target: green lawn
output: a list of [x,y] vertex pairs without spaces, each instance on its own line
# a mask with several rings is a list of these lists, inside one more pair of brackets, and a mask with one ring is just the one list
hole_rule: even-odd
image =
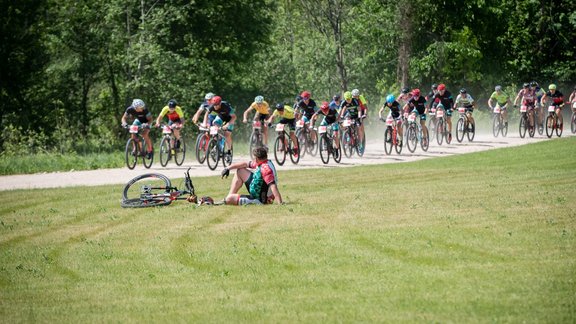
[[[167,207],[140,210],[119,208],[122,186],[0,192],[0,322],[268,322],[527,322],[572,323],[576,322],[576,137],[572,137],[505,149],[400,164],[314,170],[280,171],[280,189],[288,203],[284,206],[210,207],[177,202]],[[227,192],[229,181],[216,178],[194,178],[198,193],[220,199]]]

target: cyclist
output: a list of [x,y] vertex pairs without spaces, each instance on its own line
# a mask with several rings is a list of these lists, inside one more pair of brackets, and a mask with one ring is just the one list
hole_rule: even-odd
[[459,107],[465,107],[466,116],[468,121],[468,126],[470,130],[474,130],[475,124],[474,118],[473,118],[472,114],[476,104],[472,96],[468,94],[466,88],[460,89],[460,94],[456,98],[453,109],[457,109]]
[[517,103],[519,99],[522,99],[522,105],[526,105],[528,108],[528,112],[530,127],[534,127],[534,111],[535,107],[536,95],[535,90],[531,88],[529,83],[524,83],[523,88],[518,92],[517,96],[514,101],[514,107],[517,107]]
[[502,87],[500,85],[496,85],[498,86],[495,86],[495,91],[493,92],[488,100],[488,105],[493,112],[496,103],[497,104],[499,105],[502,112],[503,119],[506,126],[507,126],[508,122],[507,117],[507,106],[511,103],[510,98],[506,93],[502,91]]
[[387,117],[391,117],[396,122],[397,126],[399,141],[399,145],[402,146],[402,141],[403,133],[401,125],[402,121],[401,116],[401,109],[400,104],[392,94],[390,94],[386,97],[386,101],[379,111],[379,118],[382,122],[386,120],[382,117],[382,112],[387,108],[391,109]]
[[437,103],[433,99],[438,91],[438,89],[437,91],[438,86],[437,84],[433,84],[431,87],[431,90],[425,98],[429,103],[429,107],[427,108],[431,109],[436,106]]
[[435,105],[442,105],[446,111],[446,119],[448,127],[448,138],[450,142],[452,138],[451,132],[452,124],[451,118],[452,114],[452,108],[454,104],[452,95],[446,88],[445,84],[439,84],[437,88],[438,91],[434,97]]
[[[229,205],[266,204],[274,201],[281,205],[283,201],[277,184],[278,179],[276,170],[272,161],[268,159],[266,147],[258,147],[253,150],[253,155],[256,161],[233,163],[222,171],[222,178],[229,176],[230,170],[237,169],[231,184],[229,193],[225,199],[225,203]],[[237,194],[244,184],[250,195],[243,195]],[[254,173],[248,169],[255,169]]]
[[[133,99],[131,106],[128,107],[122,117],[122,126],[127,128],[127,118],[131,115],[134,120],[132,125],[136,125],[141,126],[145,124],[151,124],[152,120],[153,120],[152,115],[145,106],[145,103],[140,99]],[[145,154],[144,150],[140,149],[141,156],[146,156],[146,158],[151,159],[153,156],[152,144],[151,140],[149,136],[149,128],[145,127],[140,131],[146,143],[147,148],[147,152]],[[137,142],[137,138],[136,134],[131,134],[132,139]],[[140,142],[139,145],[143,145]]]
[[184,114],[181,107],[177,105],[176,99],[172,99],[168,101],[168,105],[164,107],[159,115],[156,120],[155,126],[158,127],[160,126],[160,122],[164,116],[167,116],[169,120],[169,126],[175,125],[175,128],[173,128],[173,132],[177,142],[172,144],[175,146],[171,148],[176,149],[180,149],[180,142],[181,138],[180,133],[180,128],[183,127],[185,119]]
[[354,99],[355,98],[360,103],[360,107],[363,112],[363,113],[367,118],[367,110],[368,106],[367,105],[368,103],[364,96],[359,93],[361,92],[357,89],[353,89],[351,92]]
[[237,117],[236,117],[234,108],[227,102],[222,100],[221,96],[215,96],[209,101],[210,105],[205,113],[203,125],[211,125],[215,124],[221,127],[225,131],[224,135],[226,139],[226,146],[228,149],[226,153],[230,158],[232,154],[231,150],[233,146],[233,142],[231,134],[234,128],[234,123]]
[[205,113],[210,105],[209,101],[216,95],[210,92],[205,95],[204,100],[193,117],[192,120],[193,123],[196,124],[203,113]]
[[543,126],[544,112],[544,108],[541,104],[541,99],[545,92],[539,85],[536,81],[532,81],[530,84],[533,89],[534,89],[536,96],[536,108],[535,108],[538,113],[537,115],[538,117],[537,124],[538,122],[539,131],[542,131]]
[[335,94],[337,95],[334,95],[331,102],[329,103],[329,107],[338,110],[340,106],[341,102],[341,96],[339,94]]
[[[297,108],[298,116],[304,121],[305,125],[304,127],[314,127],[314,124],[307,124],[310,120],[312,116],[317,110],[317,106],[315,101],[311,97],[311,93],[308,91],[304,91],[300,94],[301,100],[297,104]],[[317,139],[315,138],[316,134],[315,132],[310,133],[313,143],[317,142]]]
[[424,138],[428,138],[428,130],[426,126],[426,117],[427,111],[426,104],[426,100],[421,94],[419,89],[413,89],[411,93],[412,95],[402,110],[418,114],[420,118],[420,123],[422,130]]
[[243,124],[248,122],[247,118],[250,111],[255,110],[256,112],[255,117],[254,115],[254,120],[258,120],[262,123],[263,143],[267,147],[268,139],[268,130],[267,123],[263,123],[269,116],[270,112],[270,108],[268,103],[264,99],[262,95],[258,95],[248,109],[244,112],[243,117]]
[[575,113],[576,113],[576,86],[574,86],[574,89],[569,98],[569,103],[571,106],[572,112]]
[[[401,89],[401,93],[400,94],[396,99],[396,101],[398,101],[403,109],[407,109],[406,106],[406,104],[411,97],[410,93],[410,89],[407,87],[405,87]],[[405,114],[406,113],[410,112],[408,110],[404,110]]]
[[294,149],[293,155],[298,156],[299,150],[297,139],[295,135],[295,126],[296,122],[295,113],[294,109],[289,106],[282,103],[277,103],[275,106],[275,110],[266,121],[267,124],[269,124],[276,118],[281,118],[279,122],[281,124],[288,125],[290,129],[290,137],[292,141]]
[[356,99],[355,99],[350,91],[348,91],[343,94],[344,99],[340,106],[339,119],[343,118],[345,115],[355,122],[358,128],[358,140],[360,151],[364,151],[364,147],[362,147],[362,144],[364,136],[364,129],[362,121],[366,116],[364,110],[363,112],[360,106],[360,102]]
[[339,123],[338,125],[339,115],[338,110],[335,106],[331,106],[327,101],[323,101],[319,111],[316,112],[312,117],[312,124],[320,114],[324,116],[324,117],[320,125],[323,126],[330,126],[334,132],[334,141],[336,148],[339,148]]
[[555,111],[557,116],[560,129],[562,129],[563,120],[562,116],[561,109],[564,105],[564,97],[562,93],[558,90],[556,84],[550,84],[548,88],[549,90],[542,97],[541,101],[541,105],[544,106],[547,98],[551,98],[551,105],[555,106]]

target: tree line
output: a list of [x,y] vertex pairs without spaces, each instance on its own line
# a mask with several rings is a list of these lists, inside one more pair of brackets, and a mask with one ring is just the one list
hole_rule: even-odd
[[116,150],[126,137],[119,125],[120,117],[133,98],[142,98],[156,115],[169,99],[175,98],[192,116],[206,92],[215,92],[234,105],[240,114],[259,93],[271,102],[290,101],[303,89],[312,91],[313,97],[322,100],[342,91],[358,87],[375,108],[388,93],[405,86],[428,90],[429,84],[442,82],[455,89],[465,86],[478,96],[490,92],[496,84],[513,86],[526,81],[553,82],[573,87],[576,77],[576,1],[510,0],[431,1],[427,0],[194,0],[0,0],[2,35],[0,46],[0,123],[2,127],[0,154],[46,151],[75,152]]

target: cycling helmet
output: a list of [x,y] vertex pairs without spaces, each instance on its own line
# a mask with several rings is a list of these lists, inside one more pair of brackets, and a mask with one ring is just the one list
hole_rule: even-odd
[[437,84],[432,84],[431,89],[433,90],[437,90],[438,86]]
[[136,108],[143,107],[141,108],[145,107],[145,104],[143,100],[139,99],[134,99],[132,103],[132,106]]
[[446,88],[445,84],[439,84],[437,88],[439,91],[445,90]]
[[257,103],[263,103],[264,99],[264,97],[260,95],[256,96],[254,101]]
[[327,113],[329,109],[329,103],[327,101],[323,101],[320,108],[322,112]]
[[168,106],[170,108],[175,108],[177,105],[177,103],[175,99],[171,99],[170,101],[169,99]]
[[360,91],[358,89],[354,89],[350,92],[353,94],[351,95],[355,97],[360,95]]
[[304,91],[299,95],[301,96],[303,100],[309,99],[311,97],[311,93],[308,91]]
[[339,101],[341,98],[341,96],[339,94],[335,94],[337,95],[334,95],[332,99],[335,101]]
[[528,88],[529,86],[529,82],[528,84],[527,82],[523,84],[523,88]]
[[555,84],[550,84],[548,88],[550,90],[556,90],[556,88],[557,88]]
[[420,90],[418,89],[413,89],[412,91],[412,95],[415,97],[419,97],[420,95]]
[[409,90],[409,88],[405,87],[403,89],[402,87],[401,93],[404,94],[408,94]]
[[210,92],[206,94],[204,98],[206,98],[204,99],[208,101],[211,100],[215,95],[213,93]]
[[461,88],[460,91],[461,94],[463,94],[467,93],[467,90],[465,88]]
[[303,98],[299,95],[298,94],[295,98],[296,103],[297,102],[300,102],[302,99]]
[[352,98],[353,97],[351,92],[349,91],[348,91],[344,93],[343,96],[345,100],[351,100]]
[[283,111],[284,109],[284,104],[280,103],[277,103],[275,106],[276,109],[280,111]]
[[532,81],[530,85],[533,87],[539,87],[539,85],[536,81]]
[[496,86],[495,87],[495,91],[501,91],[502,89],[503,88],[499,85],[498,85]]
[[386,102],[391,104],[392,103],[395,101],[395,96],[391,94],[389,94],[386,98]]
[[220,105],[222,101],[222,98],[219,96],[215,96],[211,99],[210,103],[213,105]]

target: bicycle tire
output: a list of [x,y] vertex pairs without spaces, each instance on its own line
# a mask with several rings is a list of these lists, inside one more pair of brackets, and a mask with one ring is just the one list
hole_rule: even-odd
[[420,141],[421,147],[424,152],[427,152],[429,148],[429,130],[428,132],[427,128],[425,132],[423,128],[419,131],[421,132],[421,137]]
[[[402,152],[403,146],[403,137],[405,136],[399,136],[397,132],[396,133],[396,143],[394,146],[396,153],[399,154]],[[394,132],[393,133],[394,135]]]
[[557,123],[555,130],[557,137],[561,137],[561,136],[563,132],[563,123],[562,125],[558,125]]
[[152,195],[157,190],[157,194],[164,194],[170,192],[171,182],[169,178],[161,174],[155,173],[148,173],[137,176],[129,181],[124,187],[122,195],[121,207],[126,208],[141,208],[168,205],[173,201],[168,197],[160,199],[149,199],[143,198],[140,190],[140,197],[132,197],[130,190],[132,187],[136,188],[136,184],[144,185],[146,181],[157,181],[162,184],[161,186],[149,187],[148,190]]
[[176,164],[176,165],[180,166],[184,163],[186,155],[186,140],[185,142],[183,135],[180,140],[180,144],[179,148],[175,150],[174,160]]
[[459,143],[460,143],[463,141],[465,132],[466,132],[466,128],[467,126],[464,120],[464,118],[459,118],[457,122],[456,129],[456,138]]
[[469,142],[472,142],[474,140],[475,134],[475,123],[471,123],[467,126],[469,126],[469,129],[467,131],[467,137]]
[[148,147],[142,136],[140,136],[140,141],[142,141],[144,147],[145,146],[146,146],[146,150],[145,151],[147,156],[147,151],[148,152],[152,152],[151,158],[149,160],[146,156],[142,157],[144,167],[148,169],[152,166],[154,158],[153,148],[152,147]]
[[438,145],[442,145],[443,144],[444,134],[444,123],[443,119],[439,119],[437,122],[436,129],[436,138]]
[[131,138],[130,137],[127,141],[125,149],[125,159],[126,165],[130,170],[134,169],[138,159],[139,151],[137,143]]
[[159,152],[160,163],[162,167],[166,167],[167,164],[171,157],[171,147],[170,138],[165,136],[164,136],[161,141],[160,145]]
[[347,128],[343,135],[342,142],[343,143],[341,143],[343,147],[344,155],[348,158],[352,157],[352,148],[353,150],[352,143],[352,138],[351,129]]
[[391,127],[387,127],[384,133],[384,148],[386,155],[390,155],[392,151],[392,145],[393,147],[392,138],[392,132]]
[[502,127],[500,132],[503,137],[507,137],[508,130],[508,126],[509,128],[508,122],[505,122],[502,117],[501,121]]
[[571,115],[571,131],[572,133],[576,133],[576,114],[574,111]]
[[227,152],[221,152],[221,157],[224,168],[232,164],[233,158],[233,148],[232,146],[229,150],[230,152],[229,161],[228,158]]
[[299,144],[300,153],[300,157],[302,157],[306,155],[308,149],[307,146],[308,145],[307,142],[305,134],[302,130],[302,128],[298,128],[296,131],[295,136],[297,137]]
[[499,114],[495,114],[493,117],[492,121],[493,135],[496,139],[497,138],[501,130],[501,121],[500,116]]
[[414,153],[416,149],[418,140],[416,132],[415,127],[412,123],[409,127],[408,125],[406,140],[408,150],[412,153]]
[[250,136],[249,155],[253,161],[255,158],[253,154],[253,150],[257,147],[258,147],[258,134],[254,131],[253,130]]
[[196,154],[196,158],[199,163],[202,164],[204,163],[206,159],[207,145],[209,141],[205,133],[199,133],[197,137],[195,146]]
[[218,138],[216,137],[212,137],[209,141],[208,143],[206,155],[206,161],[208,166],[210,170],[214,170],[217,168],[220,158],[220,151],[218,145]]
[[331,140],[332,146],[332,154],[333,158],[336,163],[341,163],[342,153],[341,144],[340,146],[339,144],[337,149],[336,145],[338,138],[334,139],[334,137],[333,136]]
[[548,115],[546,121],[546,134],[548,138],[551,138],[553,134],[554,128],[554,118],[552,115]]
[[284,147],[284,137],[285,136],[281,135],[276,138],[274,146],[274,154],[276,162],[281,166],[285,163],[286,157],[286,150]]
[[326,134],[323,134],[320,138],[319,149],[319,153],[321,160],[324,164],[328,164],[329,162],[330,156],[330,152],[329,148],[330,142],[329,142]]
[[519,134],[521,138],[524,138],[526,134],[527,126],[527,116],[524,114],[523,114],[520,119],[519,128]]
[[365,154],[364,153],[366,148],[365,141],[366,143],[366,134],[364,134],[362,141],[358,144],[359,141],[355,142],[357,143],[356,148],[356,152],[360,158],[361,157]]
[[299,142],[297,137],[295,137],[296,141],[296,147],[298,148],[298,152],[295,152],[296,150],[290,136],[288,136],[289,148],[290,156],[290,160],[291,160],[293,164],[298,164],[298,163],[300,159],[300,147]]
[[[315,129],[311,128],[310,130],[309,128],[309,137],[310,135],[309,142],[309,152],[311,156],[315,157],[318,153],[318,141],[319,139],[317,131]],[[314,134],[314,136],[311,135]],[[315,140],[312,139],[315,138]]]

